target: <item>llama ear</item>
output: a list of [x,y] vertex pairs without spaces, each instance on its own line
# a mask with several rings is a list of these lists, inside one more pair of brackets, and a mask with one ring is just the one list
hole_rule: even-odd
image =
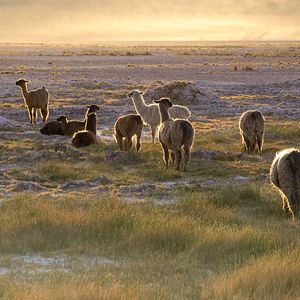
[[138,92],[142,95],[144,95],[144,92],[142,91]]
[[162,101],[159,100],[155,100],[153,101],[158,104]]
[[28,80],[24,80],[25,83],[30,82]]
[[173,105],[171,101],[168,101],[168,102],[169,107],[173,107],[171,106]]
[[86,106],[86,108],[91,108],[91,104],[90,106]]

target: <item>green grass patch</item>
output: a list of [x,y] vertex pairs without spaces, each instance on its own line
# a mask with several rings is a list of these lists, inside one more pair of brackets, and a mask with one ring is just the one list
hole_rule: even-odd
[[37,166],[37,172],[43,181],[70,181],[75,180],[84,179],[88,178],[93,171],[88,169],[89,168],[84,167],[84,172],[81,171],[83,167],[77,164],[70,162],[66,162],[59,160],[50,160],[39,163]]

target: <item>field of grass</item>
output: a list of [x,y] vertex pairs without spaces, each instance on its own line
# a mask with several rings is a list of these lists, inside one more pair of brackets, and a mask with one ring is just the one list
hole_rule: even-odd
[[[228,119],[223,132],[217,129],[213,121],[211,125],[195,124],[197,137],[194,147],[194,154],[188,173],[183,173],[164,169],[162,165],[162,152],[157,144],[143,143],[141,153],[129,152],[114,162],[105,160],[105,153],[116,150],[116,146],[111,144],[90,147],[82,150],[85,160],[68,159],[62,160],[53,158],[35,162],[26,172],[37,176],[37,181],[47,187],[53,187],[62,183],[80,180],[88,180],[105,175],[111,182],[107,195],[85,192],[71,193],[14,193],[11,199],[0,203],[0,298],[9,299],[298,299],[300,292],[300,232],[299,225],[283,214],[279,194],[269,183],[267,177],[274,153],[284,147],[300,145],[300,128],[297,122],[278,120],[268,120],[264,156],[242,155],[239,135],[234,126],[236,120]],[[167,181],[190,179],[195,185],[178,187],[171,191],[177,202],[158,205],[150,201],[141,202],[126,202],[116,191],[120,186]],[[37,256],[45,258],[69,259],[54,270],[26,269],[19,264],[12,272],[3,272],[13,267],[15,258]],[[19,147],[34,148],[39,141],[28,141],[24,144],[16,140],[4,145],[8,151]],[[203,186],[197,182],[218,178],[220,185]],[[254,179],[240,184],[231,179],[236,175]],[[88,263],[88,261],[104,256],[110,263]],[[205,159],[199,154],[218,151],[213,158]],[[24,177],[23,170],[8,173],[15,178]]]

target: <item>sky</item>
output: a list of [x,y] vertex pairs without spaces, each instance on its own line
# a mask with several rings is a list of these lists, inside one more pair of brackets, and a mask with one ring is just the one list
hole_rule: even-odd
[[300,40],[300,0],[162,0],[50,0],[0,0],[0,42],[41,42],[76,43],[110,41],[223,41],[260,40],[264,41],[277,40]]

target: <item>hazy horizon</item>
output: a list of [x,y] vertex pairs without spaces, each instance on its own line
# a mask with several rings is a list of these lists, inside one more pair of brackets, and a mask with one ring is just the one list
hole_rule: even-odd
[[25,1],[15,0],[0,0],[0,42],[17,43],[90,43],[105,42],[172,41],[211,42],[218,41],[222,42],[249,41],[298,41],[300,37],[300,10],[298,0],[255,0],[251,2],[244,0],[220,0],[212,3],[208,0],[197,1],[187,0],[166,0],[162,3],[158,0],[146,1],[141,4],[139,0],[113,0],[109,2],[101,0],[79,0],[75,1],[65,0],[29,0]]

